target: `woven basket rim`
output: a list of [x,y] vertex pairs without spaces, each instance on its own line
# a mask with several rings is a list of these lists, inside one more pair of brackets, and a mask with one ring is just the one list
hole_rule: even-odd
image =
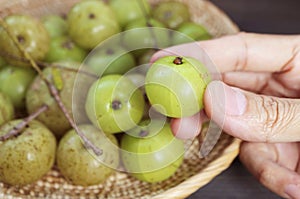
[[[228,168],[239,153],[240,146],[241,142],[241,140],[236,138],[233,138],[232,143],[228,146],[226,148],[223,152],[225,155],[221,156],[208,164],[206,168],[196,175],[193,176],[176,186],[166,191],[165,192],[154,197],[152,197],[156,199],[173,198],[183,198],[187,197],[199,189],[207,184],[218,175]],[[218,164],[218,167],[214,166]]]

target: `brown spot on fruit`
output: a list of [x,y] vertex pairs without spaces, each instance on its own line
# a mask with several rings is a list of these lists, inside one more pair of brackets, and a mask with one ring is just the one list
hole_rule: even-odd
[[90,18],[88,19],[92,19],[96,18],[95,14],[91,13],[90,13],[88,17]]
[[114,100],[112,103],[112,109],[114,110],[118,110],[122,108],[122,103],[118,100]]
[[179,65],[183,64],[183,58],[181,57],[176,57],[173,62],[174,64]]
[[24,44],[25,43],[25,39],[24,36],[20,35],[19,36],[18,34],[17,39],[20,44]]
[[139,133],[140,138],[141,137],[145,137],[149,135],[149,132],[145,130],[141,130]]

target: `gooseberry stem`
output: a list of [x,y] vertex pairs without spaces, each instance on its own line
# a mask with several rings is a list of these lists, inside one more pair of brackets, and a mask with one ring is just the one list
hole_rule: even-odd
[[73,68],[66,67],[62,65],[55,63],[47,63],[39,62],[38,66],[39,65],[45,67],[49,67],[62,69],[64,70],[73,72],[83,74],[90,77],[95,79],[95,80],[99,78],[99,76],[93,73],[86,71]]
[[3,18],[1,16],[0,18],[0,26],[2,26],[6,32],[20,51],[24,56],[30,63],[32,67],[36,70],[38,74],[46,84],[52,96],[55,100],[59,107],[62,111],[70,124],[72,127],[76,132],[83,142],[84,146],[88,149],[92,149],[94,153],[98,156],[99,156],[104,152],[96,146],[92,144],[92,143],[81,131],[76,124],[73,119],[68,112],[60,97],[56,88],[44,75],[41,69],[37,64],[32,58],[29,53],[24,50],[24,49],[19,43],[16,37],[12,34]]
[[182,65],[183,63],[183,58],[181,57],[176,57],[173,62],[174,64],[178,65]]
[[[66,67],[58,63],[48,63],[39,61],[35,61],[38,66],[43,68],[48,67],[63,69],[64,70],[73,72],[83,74],[90,77],[96,79],[94,80],[98,79],[98,76],[95,74],[84,70],[80,70],[75,68]],[[1,51],[0,54],[0,56],[5,57],[6,57],[22,62],[27,63],[29,62],[26,58],[22,57],[15,56]]]
[[22,130],[23,129],[33,120],[37,117],[42,113],[46,111],[49,107],[46,105],[44,105],[37,110],[37,111],[25,118],[19,123],[15,126],[6,134],[2,136],[0,136],[0,141],[5,141],[11,138],[11,137],[19,135]]
[[28,63],[29,61],[23,57],[20,57],[9,54],[3,51],[0,51],[0,56],[9,58],[14,59],[21,62]]
[[143,5],[143,1],[139,0],[135,0],[139,3],[140,6],[139,7],[141,8],[143,13],[146,20],[146,24],[148,28],[149,26],[150,28],[149,30],[151,35],[154,39],[154,48],[157,49],[158,49],[158,43],[157,38],[152,28],[151,27],[153,27],[150,21],[151,18],[150,17],[148,13],[147,15],[147,11],[144,4]]
[[92,149],[94,153],[98,156],[99,156],[104,152],[93,144],[82,132],[78,127],[74,121],[71,117],[62,101],[61,100],[59,96],[58,91],[55,86],[48,81],[47,81],[45,82],[53,95],[54,98],[58,105],[65,115],[65,116],[78,135],[79,135],[82,140],[84,144],[87,149]]
[[118,110],[122,108],[122,103],[118,100],[114,100],[111,104],[113,110]]

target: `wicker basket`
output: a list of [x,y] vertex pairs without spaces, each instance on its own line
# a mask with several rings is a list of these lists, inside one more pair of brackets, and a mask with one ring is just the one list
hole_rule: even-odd
[[[105,183],[95,186],[85,187],[69,185],[55,168],[40,180],[33,184],[23,187],[13,187],[0,183],[0,198],[15,199],[35,198],[64,199],[70,198],[74,199],[79,198],[86,198],[90,199],[97,198],[120,198],[124,199],[129,198],[183,198],[191,194],[201,187],[207,184],[216,176],[229,167],[232,162],[239,152],[240,140],[231,137],[223,133],[218,142],[208,156],[204,158],[199,158],[199,150],[201,143],[199,140],[194,140],[185,155],[184,162],[177,172],[169,179],[159,183],[151,184],[139,181],[131,177],[125,173],[117,173],[109,178]],[[221,11],[208,1],[202,0],[179,0],[188,3],[192,14],[192,20],[199,23],[203,24],[214,37],[218,37],[238,32],[237,26]],[[3,17],[9,14],[16,13],[21,13],[33,15],[38,17],[50,13],[66,13],[71,6],[79,0],[0,0],[0,16]],[[151,4],[157,4],[163,0],[150,0]]]

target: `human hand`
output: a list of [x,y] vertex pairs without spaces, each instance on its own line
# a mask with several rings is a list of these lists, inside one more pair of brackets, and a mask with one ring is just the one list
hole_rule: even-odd
[[[227,133],[245,141],[241,146],[240,159],[251,172],[268,188],[279,195],[286,198],[300,198],[300,81],[300,36],[281,36],[240,33],[235,35],[198,43],[211,59],[221,74],[221,81],[214,81],[209,84],[206,90],[204,99],[205,113]],[[202,111],[199,121],[198,116],[171,120],[174,134],[182,138],[194,137],[200,132],[201,124],[205,117]],[[160,51],[153,56],[152,61],[164,56],[172,54],[198,57],[199,47],[193,44],[184,44]],[[206,59],[200,60],[205,63]]]

